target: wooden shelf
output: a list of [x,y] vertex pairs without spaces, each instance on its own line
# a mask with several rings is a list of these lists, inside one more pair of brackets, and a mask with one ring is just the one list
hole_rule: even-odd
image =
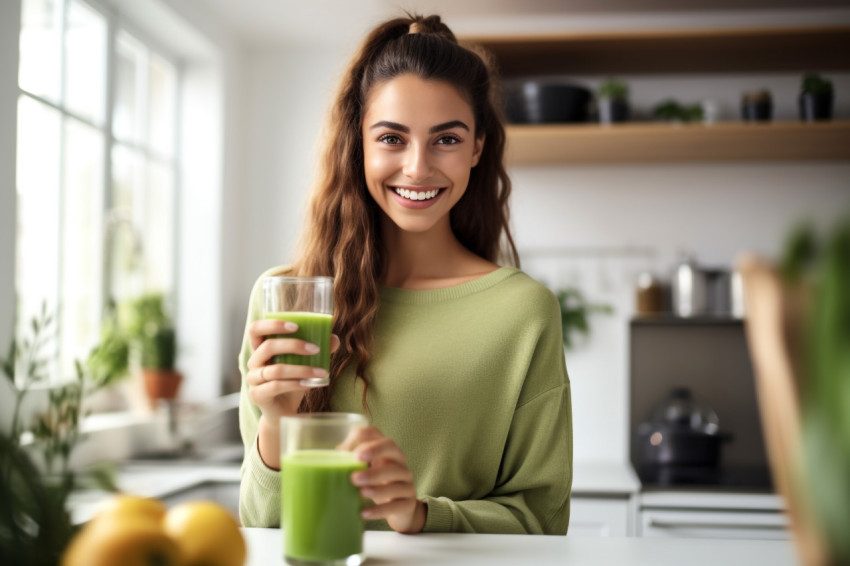
[[508,125],[507,130],[507,161],[510,165],[572,164],[768,161],[850,161],[850,121],[839,121],[810,123],[794,122],[752,123],[733,122],[710,124],[628,123],[605,126],[597,124],[544,125]]
[[720,73],[755,72],[802,72],[807,71],[832,72],[850,70],[850,25],[763,28],[674,30],[638,30],[507,36],[466,36],[463,41],[482,45],[494,55],[503,78],[537,75],[577,74]]
[[710,315],[702,315],[691,317],[681,317],[671,314],[660,314],[652,316],[635,316],[630,321],[630,326],[740,326],[744,325],[744,320],[730,316]]

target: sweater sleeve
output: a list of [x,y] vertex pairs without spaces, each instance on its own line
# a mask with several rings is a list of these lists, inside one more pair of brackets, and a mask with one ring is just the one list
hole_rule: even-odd
[[245,456],[242,462],[239,504],[239,517],[243,527],[276,527],[280,525],[280,497],[281,481],[279,471],[268,468],[262,460],[258,450],[257,433],[261,411],[250,399],[248,393],[249,387],[244,380],[248,370],[247,362],[253,352],[250,345],[247,328],[252,322],[262,317],[262,291],[261,282],[264,277],[281,271],[281,268],[275,268],[263,274],[254,285],[251,295],[242,347],[239,356],[239,366],[242,377],[239,410],[240,431],[245,451]]
[[566,534],[569,522],[572,479],[572,423],[570,386],[565,363],[559,321],[549,323],[539,339],[526,376],[526,386],[513,415],[505,446],[496,487],[487,497],[479,500],[455,501],[442,497],[424,497],[428,508],[425,532],[465,532],[535,534]]

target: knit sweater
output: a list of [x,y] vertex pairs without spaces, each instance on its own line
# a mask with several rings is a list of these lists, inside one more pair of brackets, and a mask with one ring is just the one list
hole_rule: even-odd
[[[355,379],[353,367],[342,371],[333,384],[331,407],[333,411],[366,413],[372,424],[395,441],[405,455],[420,499],[428,505],[425,532],[536,533],[565,535],[568,527],[572,478],[572,429],[570,389],[564,356],[557,298],[547,289],[516,268],[503,267],[476,280],[458,286],[430,290],[380,289],[380,305],[374,329],[374,345],[368,369],[367,412],[362,405],[363,380]],[[267,527],[280,525],[280,473],[265,466],[258,452],[256,435],[261,412],[250,400],[244,379],[251,350],[246,333],[239,361],[243,377],[240,406],[240,426],[246,453],[242,468],[239,515],[245,527]],[[262,317],[260,279],[252,293],[247,323]],[[385,520],[367,522],[367,529],[388,529]]]

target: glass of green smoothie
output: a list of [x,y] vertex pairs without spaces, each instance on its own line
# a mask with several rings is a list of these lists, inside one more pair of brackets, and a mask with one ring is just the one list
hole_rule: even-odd
[[338,448],[354,429],[369,424],[364,415],[344,413],[310,413],[284,417],[280,421],[282,497],[281,521],[284,537],[284,560],[292,566],[357,566],[364,560],[363,545],[363,522],[360,516],[361,502],[359,491],[351,482],[351,473],[366,468],[366,463],[358,460],[352,452]]
[[[307,277],[277,276],[263,279],[263,318],[284,320],[298,324],[298,330],[292,334],[271,336],[298,338],[316,345],[321,349],[316,355],[285,354],[274,356],[271,363],[302,365],[330,369],[330,344],[333,310],[333,278],[323,276]],[[305,386],[319,387],[328,385],[329,377],[303,379],[299,382]]]

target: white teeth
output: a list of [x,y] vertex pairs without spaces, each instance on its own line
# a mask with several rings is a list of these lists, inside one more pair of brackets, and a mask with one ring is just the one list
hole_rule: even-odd
[[400,188],[395,188],[395,192],[404,198],[416,201],[429,200],[435,197],[439,193],[439,189],[432,190],[428,191],[411,191],[406,189]]

